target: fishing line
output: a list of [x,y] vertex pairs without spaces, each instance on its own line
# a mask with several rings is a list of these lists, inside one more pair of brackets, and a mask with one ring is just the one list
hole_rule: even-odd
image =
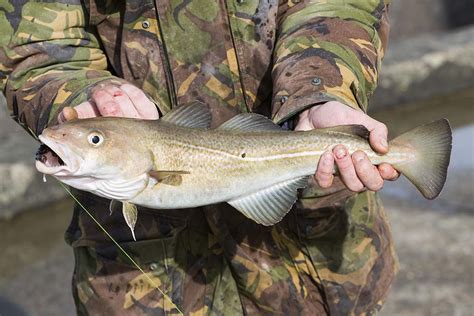
[[[132,263],[148,280],[163,296],[165,298],[172,304],[181,315],[185,314],[175,305],[171,299],[166,293],[162,291],[149,275],[143,271],[143,270],[132,258],[120,245],[107,231],[99,222],[82,204],[66,186],[58,180],[59,183],[64,189],[74,200],[91,218],[101,229],[112,241],[120,250]],[[163,304],[163,308],[166,314],[165,306]],[[166,261],[165,264],[166,266]]]

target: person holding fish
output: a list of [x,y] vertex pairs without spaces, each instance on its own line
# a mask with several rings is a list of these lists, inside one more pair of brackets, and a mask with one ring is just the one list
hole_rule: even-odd
[[[156,314],[217,315],[252,315],[267,314],[338,315],[373,314],[381,308],[398,268],[387,216],[376,193],[386,181],[398,178],[397,165],[428,199],[436,196],[444,183],[446,156],[432,186],[421,185],[413,166],[403,165],[405,138],[388,145],[386,126],[367,115],[368,101],[375,88],[388,37],[387,0],[268,1],[250,0],[117,1],[107,2],[68,0],[57,2],[9,1],[1,17],[0,81],[13,118],[44,142],[37,154],[37,169],[71,185],[77,202],[65,239],[73,247],[76,264],[73,277],[73,293],[79,315],[152,315]],[[448,132],[449,126],[444,121],[420,130]],[[85,210],[89,211],[121,247],[122,254]]]

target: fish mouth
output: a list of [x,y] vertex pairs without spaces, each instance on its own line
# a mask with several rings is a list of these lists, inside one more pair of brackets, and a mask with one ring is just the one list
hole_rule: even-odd
[[40,134],[39,138],[42,143],[38,149],[35,156],[37,170],[42,173],[51,175],[60,176],[70,175],[76,168],[75,164],[68,153],[70,151],[66,146],[56,142]]
[[44,144],[41,144],[36,153],[35,158],[36,161],[39,161],[48,167],[53,167],[64,166],[66,165],[61,157],[57,154],[51,148]]

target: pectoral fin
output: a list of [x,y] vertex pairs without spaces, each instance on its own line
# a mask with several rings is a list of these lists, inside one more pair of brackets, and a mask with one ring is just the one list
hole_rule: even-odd
[[110,201],[109,208],[109,215],[111,216],[114,212],[115,211],[118,209],[119,205],[120,202],[116,200],[111,199],[113,200]]
[[170,171],[156,170],[152,170],[148,172],[149,176],[157,180],[159,184],[160,183],[163,183],[168,185],[179,186],[182,182],[182,175],[190,173],[186,171]]
[[244,196],[227,202],[244,214],[244,215],[258,223],[267,226],[273,225],[280,221],[288,212],[297,199],[297,189],[306,187],[308,183],[308,176],[298,178],[279,183],[273,186],[249,195]]
[[137,216],[138,214],[137,207],[133,204],[129,202],[122,202],[122,210],[124,218],[127,224],[131,230],[133,238],[136,242],[135,232],[134,234],[134,228],[137,221]]

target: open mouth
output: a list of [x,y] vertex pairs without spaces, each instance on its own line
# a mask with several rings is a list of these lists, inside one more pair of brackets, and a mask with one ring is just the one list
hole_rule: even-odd
[[38,171],[45,174],[49,174],[57,176],[64,176],[69,174],[77,169],[78,165],[74,159],[71,159],[71,153],[69,149],[66,145],[59,143],[46,136],[40,135],[39,138],[42,143],[37,152],[35,157],[36,159],[36,167]]
[[35,158],[38,162],[39,161],[48,167],[55,167],[64,166],[66,165],[60,156],[49,147],[47,145],[43,144],[42,144],[36,153]]

